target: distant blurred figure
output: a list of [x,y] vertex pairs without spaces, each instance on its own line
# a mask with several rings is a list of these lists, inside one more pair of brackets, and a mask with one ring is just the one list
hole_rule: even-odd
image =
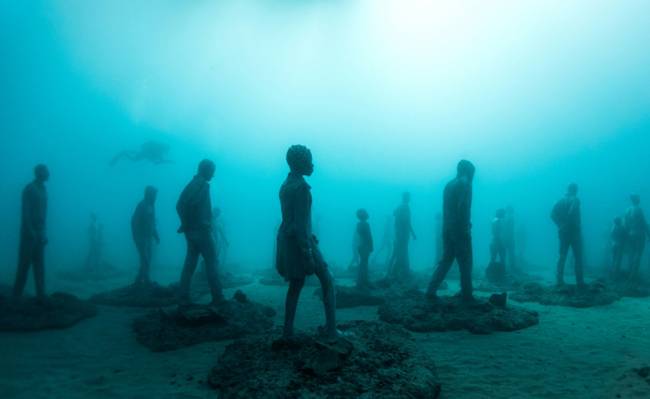
[[497,261],[505,266],[506,252],[506,241],[504,237],[505,236],[506,222],[506,211],[503,209],[498,209],[492,222],[491,228],[492,236],[492,240],[490,245],[491,259],[491,263],[495,263]]
[[172,163],[174,162],[166,158],[169,151],[169,146],[166,144],[154,141],[147,141],[141,145],[140,150],[125,150],[120,152],[113,157],[109,164],[112,167],[122,160],[127,160],[136,162],[141,161],[148,161],[157,164]]
[[627,247],[629,252],[630,270],[629,269],[630,276],[636,276],[639,272],[641,260],[643,256],[647,236],[650,235],[650,231],[642,209],[640,206],[640,195],[634,194],[630,196],[631,205],[628,209],[625,215],[624,223],[627,234]]
[[359,255],[359,268],[357,280],[357,288],[364,289],[372,288],[369,280],[368,263],[369,256],[374,250],[372,233],[368,220],[369,216],[367,211],[364,209],[359,209],[357,212],[358,221],[356,230],[357,242],[357,252]]
[[627,236],[627,233],[621,217],[617,217],[613,219],[613,224],[610,235],[611,245],[611,264],[615,277],[620,275],[621,270],[621,266],[625,248]]
[[220,208],[214,206],[212,213],[213,214],[212,221],[213,231],[213,235],[216,245],[217,254],[217,258],[220,264],[224,265],[226,264],[227,254],[230,244],[225,232],[225,229],[221,215],[222,213]]
[[[374,252],[373,263],[378,263],[380,262],[384,265],[390,265],[391,261],[393,232],[392,231],[392,218],[389,216],[387,216],[385,221],[384,226],[381,243],[378,250]],[[385,256],[383,262],[377,260],[381,255]]]
[[187,251],[180,282],[180,304],[184,305],[190,303],[190,290],[191,280],[198,264],[199,256],[203,256],[208,281],[211,291],[213,305],[225,301],[217,272],[218,259],[212,224],[213,220],[209,181],[213,178],[215,171],[215,164],[211,161],[206,159],[201,161],[196,175],[184,189],[180,196],[176,207],[181,223],[178,232],[184,233],[187,244]]
[[357,228],[355,227],[352,237],[352,254],[350,262],[348,264],[348,270],[353,270],[360,265],[360,258],[358,249],[359,243],[359,238]]
[[503,233],[502,237],[507,261],[505,259],[503,262],[509,269],[511,271],[515,270],[517,266],[517,257],[515,249],[516,248],[515,233],[515,223],[514,208],[510,205],[505,208],[503,222]]
[[298,301],[307,276],[315,274],[320,282],[323,295],[324,310],[326,319],[325,334],[331,338],[337,337],[336,322],[336,300],[334,282],[327,265],[318,246],[318,240],[312,230],[312,201],[311,186],[305,181],[305,176],[311,176],[314,169],[311,151],[303,145],[292,145],[287,152],[286,159],[291,171],[281,186],[279,195],[282,215],[282,221],[277,236],[277,245],[276,268],[278,272],[289,284],[285,304],[285,315],[283,333],[283,337],[288,338],[294,335],[294,324]]
[[571,249],[574,257],[575,272],[577,285],[584,286],[583,269],[583,242],[581,228],[581,218],[580,201],[577,197],[578,188],[577,184],[573,183],[568,186],[566,196],[558,201],[553,208],[551,218],[558,228],[559,243],[560,247],[559,252],[559,259],[557,265],[556,282],[558,286],[564,285],[564,270],[569,249]]
[[92,272],[98,271],[102,263],[103,231],[103,226],[98,221],[97,215],[93,212],[90,217],[90,224],[87,231],[89,248],[85,266],[87,271]]
[[140,266],[138,274],[136,278],[136,283],[148,284],[151,283],[150,274],[150,269],[152,254],[153,241],[159,244],[160,240],[156,225],[155,204],[157,197],[157,189],[152,186],[146,186],[144,194],[144,198],[138,204],[132,216],[131,223],[131,227],[133,239],[139,254]]
[[467,160],[461,160],[457,166],[457,176],[446,185],[443,196],[443,254],[433,275],[427,291],[428,300],[436,300],[438,288],[445,278],[454,261],[458,262],[461,278],[461,295],[464,301],[473,302],[472,274],[473,256],[471,229],[471,211],[473,191],[472,184],[475,173],[475,166]]
[[404,192],[402,196],[402,204],[398,206],[394,212],[394,240],[393,253],[389,270],[389,275],[392,279],[401,280],[407,279],[410,275],[409,243],[410,239],[417,239],[411,223],[411,213],[410,206],[411,196],[409,192]]
[[44,253],[44,249],[48,241],[46,233],[47,203],[47,191],[44,183],[49,180],[50,174],[47,166],[40,164],[34,168],[34,180],[23,189],[22,196],[22,203],[20,237],[18,263],[13,293],[14,297],[22,297],[29,269],[33,266],[34,279],[37,298],[43,300],[45,296]]

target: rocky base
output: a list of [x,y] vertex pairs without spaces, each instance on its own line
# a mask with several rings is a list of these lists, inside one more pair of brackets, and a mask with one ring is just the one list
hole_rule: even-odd
[[[336,286],[336,309],[351,308],[365,306],[378,306],[384,303],[387,294],[386,290],[376,288],[360,289],[356,287]],[[318,288],[314,291],[314,295],[322,298],[322,288]]]
[[[237,288],[251,284],[255,282],[255,280],[252,276],[246,275],[235,275],[229,272],[219,274],[219,281],[223,289],[230,289]],[[193,297],[199,297],[206,295],[210,295],[211,291],[205,273],[195,273],[191,287]]]
[[347,335],[334,343],[317,336],[299,335],[291,339],[275,340],[269,335],[237,341],[227,347],[208,377],[210,385],[220,391],[223,398],[252,398],[256,397],[285,398],[439,398],[440,389],[433,361],[418,351],[408,332],[401,328],[374,321],[355,321],[338,326]]
[[529,275],[519,270],[515,270],[511,273],[507,272],[503,264],[497,262],[493,262],[486,268],[485,275],[486,280],[479,283],[475,288],[476,291],[493,293],[497,292],[512,291],[519,290],[524,284],[540,281],[540,278],[535,276]]
[[403,325],[406,329],[416,332],[437,332],[466,330],[474,334],[489,334],[496,331],[510,332],[533,326],[539,323],[538,313],[521,308],[508,306],[506,302],[506,294],[493,295],[488,302],[478,298],[470,304],[465,303],[458,297],[440,297],[435,301],[428,301],[420,291],[410,291],[408,295],[392,298],[379,308],[379,316],[381,320],[391,323]]
[[607,283],[619,296],[623,297],[644,298],[650,296],[650,283],[645,276],[638,276],[632,277],[627,273],[620,273],[617,275],[612,275]]
[[529,283],[525,284],[518,290],[511,294],[511,299],[520,302],[534,302],[546,305],[552,305],[582,308],[608,305],[619,299],[619,294],[607,287],[603,281],[597,281],[580,288],[575,285],[551,286],[544,286],[538,283]]
[[169,351],[205,342],[239,338],[248,334],[261,333],[270,330],[273,326],[273,319],[275,312],[272,308],[250,301],[241,291],[237,291],[232,299],[216,305],[191,305],[161,309],[149,313],[135,320],[133,326],[138,342],[155,352]]
[[165,287],[154,282],[149,284],[137,283],[121,288],[97,294],[91,297],[90,301],[97,304],[112,306],[141,307],[163,307],[173,305],[178,301],[177,288],[173,286]]
[[95,306],[87,301],[83,301],[72,295],[63,293],[54,293],[41,302],[33,297],[25,297],[17,299],[6,296],[0,296],[0,331],[36,331],[50,329],[61,329],[70,327],[82,320],[96,315],[97,311]]

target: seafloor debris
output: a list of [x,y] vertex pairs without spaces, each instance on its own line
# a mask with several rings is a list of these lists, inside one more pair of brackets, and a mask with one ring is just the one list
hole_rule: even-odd
[[136,283],[117,289],[97,294],[89,298],[93,303],[111,306],[142,307],[163,307],[172,305],[176,303],[178,299],[177,290],[176,286],[162,286],[154,282],[149,283]]
[[417,332],[435,332],[452,331],[465,329],[474,334],[489,334],[495,331],[503,331],[508,332],[523,329],[538,324],[539,320],[536,312],[517,307],[508,306],[505,294],[494,295],[487,301],[478,298],[469,303],[463,302],[459,296],[449,297],[439,297],[435,300],[429,300],[420,291],[411,291],[402,296],[392,298],[379,307],[379,315],[381,320],[388,322],[402,325],[409,330]]
[[275,312],[272,308],[250,301],[243,292],[238,290],[231,299],[218,304],[206,305],[197,304],[159,309],[134,320],[133,327],[139,342],[153,351],[168,351],[205,342],[239,338],[245,335],[267,331],[273,327],[273,319]]
[[209,375],[209,383],[225,398],[252,398],[257,397],[282,398],[438,398],[441,390],[433,361],[416,349],[410,334],[401,327],[376,321],[354,321],[339,326],[345,337],[332,341],[323,337],[300,334],[290,339],[282,338],[274,341],[273,336],[268,334],[239,340],[228,346]]
[[581,287],[567,284],[559,286],[547,286],[537,283],[529,283],[525,284],[518,290],[511,294],[511,299],[520,302],[536,302],[545,305],[553,305],[582,308],[607,305],[612,303],[619,299],[619,294],[611,289],[602,281],[596,281]]
[[13,298],[9,296],[0,296],[0,331],[35,331],[49,329],[60,329],[70,327],[82,320],[97,315],[97,310],[93,304],[79,299],[75,296],[64,293],[54,293],[42,300],[32,297]]

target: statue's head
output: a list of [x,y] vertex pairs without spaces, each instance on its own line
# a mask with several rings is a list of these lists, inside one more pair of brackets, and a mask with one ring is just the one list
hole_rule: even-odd
[[578,186],[576,183],[572,183],[568,185],[567,190],[567,194],[571,196],[576,196],[578,192]]
[[640,203],[640,195],[638,194],[633,194],[629,196],[632,204],[636,206],[638,206]]
[[38,164],[34,169],[34,175],[36,180],[40,182],[44,182],[48,180],[49,180],[50,174],[48,169],[46,165],[42,164]]
[[303,145],[292,145],[288,150],[286,156],[286,160],[292,172],[297,173],[301,175],[310,176],[313,172],[314,168],[311,151],[307,147]]
[[147,202],[151,204],[155,203],[157,197],[157,193],[158,191],[155,187],[151,186],[147,186],[144,193],[144,197]]
[[405,204],[409,204],[411,200],[411,196],[410,192],[403,192],[402,195],[402,203]]
[[358,209],[356,213],[357,218],[362,221],[366,221],[369,219],[369,215],[367,211],[364,209]]
[[498,208],[500,209],[497,209],[495,214],[497,218],[502,219],[506,216],[506,210],[502,208]]
[[458,177],[464,177],[468,179],[470,181],[472,181],[475,173],[475,167],[470,161],[466,160],[462,160],[458,163],[457,168],[457,173]]
[[211,180],[215,173],[216,166],[215,165],[211,160],[205,159],[199,163],[198,168],[198,174],[206,180],[209,181]]

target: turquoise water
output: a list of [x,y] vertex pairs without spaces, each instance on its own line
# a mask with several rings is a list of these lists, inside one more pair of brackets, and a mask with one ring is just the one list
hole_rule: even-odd
[[[476,268],[479,274],[489,261],[490,224],[496,208],[513,205],[519,230],[525,231],[526,259],[541,274],[552,272],[557,250],[556,234],[548,213],[571,181],[580,184],[587,268],[595,272],[605,264],[611,219],[626,210],[630,193],[639,193],[645,206],[650,195],[647,172],[650,168],[650,51],[650,1],[502,1],[487,3],[468,1],[357,1],[143,2],[101,1],[4,1],[0,6],[0,221],[0,282],[12,283],[17,259],[20,191],[31,180],[33,165],[43,162],[50,166],[47,265],[49,286],[58,287],[54,272],[83,266],[87,251],[87,231],[90,213],[96,213],[104,227],[104,260],[129,272],[138,264],[129,229],[130,217],[147,184],[159,187],[157,211],[161,242],[155,253],[153,276],[164,281],[180,273],[185,249],[174,207],[179,194],[203,157],[214,160],[218,168],[212,184],[212,201],[221,208],[229,242],[228,260],[237,271],[250,272],[271,266],[275,228],[280,220],[277,192],[287,172],[284,156],[289,144],[309,145],[314,155],[314,216],[324,254],[334,268],[348,264],[357,208],[367,208],[376,241],[404,191],[411,191],[413,224],[419,239],[411,244],[412,268],[431,272],[435,259],[435,215],[441,210],[443,185],[454,176],[456,161],[467,157],[477,165],[472,216]],[[119,151],[135,149],[150,139],[168,145],[170,164],[123,161],[112,167],[108,163]],[[650,260],[641,261],[646,273]]]

